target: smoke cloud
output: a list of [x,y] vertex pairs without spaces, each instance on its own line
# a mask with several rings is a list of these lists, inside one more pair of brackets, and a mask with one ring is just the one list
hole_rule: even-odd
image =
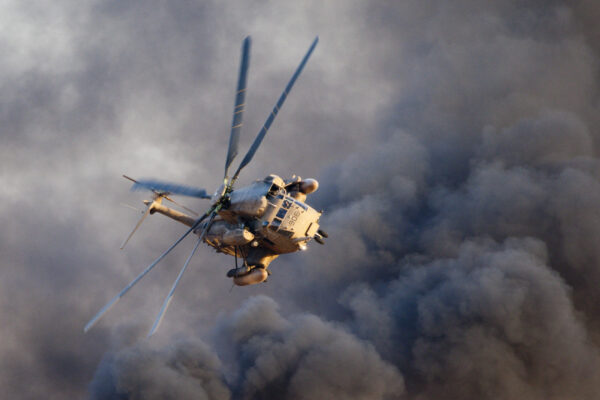
[[[29,399],[315,399],[594,399],[600,391],[600,265],[599,54],[598,5],[592,1],[463,2],[424,1],[351,3],[312,1],[286,5],[242,4],[227,9],[220,3],[168,2],[64,2],[49,10],[14,1],[3,5],[0,62],[0,167],[4,206],[0,214],[0,384],[6,397]],[[244,171],[240,184],[270,173],[318,178],[321,186],[308,202],[325,211],[320,223],[330,236],[325,246],[312,245],[307,252],[282,257],[272,264],[268,283],[231,291],[225,276],[229,260],[205,250],[187,274],[157,335],[148,340],[143,337],[189,250],[176,251],[86,336],[81,331],[86,321],[182,231],[161,217],[151,217],[123,255],[115,250],[137,217],[115,206],[126,199],[127,184],[116,180],[122,174],[159,177],[212,189],[218,185],[226,147],[240,41],[248,33],[254,40],[242,147],[249,144],[315,33],[321,42],[252,164]],[[185,203],[201,211],[206,203]]]
[[131,398],[154,399],[204,399],[229,398],[229,391],[221,379],[219,360],[203,342],[189,341],[164,349],[154,349],[147,345],[143,344],[122,351],[115,355],[107,356],[99,366],[94,379],[90,386],[93,399],[110,399]]

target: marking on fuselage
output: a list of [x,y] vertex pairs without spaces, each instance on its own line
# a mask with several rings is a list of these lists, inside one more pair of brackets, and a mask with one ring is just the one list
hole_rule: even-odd
[[305,210],[306,211],[308,210],[308,206],[296,200],[294,200],[294,203]]

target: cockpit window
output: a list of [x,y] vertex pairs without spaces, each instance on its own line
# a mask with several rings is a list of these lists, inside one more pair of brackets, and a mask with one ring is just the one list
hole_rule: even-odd
[[270,188],[269,189],[269,193],[271,194],[275,194],[279,193],[282,189],[281,187],[276,184],[272,184]]
[[269,229],[276,231],[279,227],[282,221],[281,219],[277,218],[275,218],[271,223],[269,226]]
[[277,218],[279,218],[283,220],[287,212],[288,211],[284,208],[281,208],[277,213]]

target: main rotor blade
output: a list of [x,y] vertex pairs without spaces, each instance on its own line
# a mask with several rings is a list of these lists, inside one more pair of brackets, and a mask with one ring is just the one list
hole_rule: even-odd
[[203,239],[206,233],[210,227],[215,216],[217,212],[213,212],[207,224],[199,238],[196,243],[196,244],[179,273],[170,291],[167,296],[155,321],[147,336],[148,337],[152,336],[156,331],[161,323],[167,309],[173,297],[174,292],[177,286],[189,264],[192,258]]
[[161,181],[153,179],[141,179],[134,182],[131,190],[136,190],[145,189],[150,190],[159,195],[167,194],[174,194],[207,199],[212,198],[207,193],[205,189],[197,188],[170,182]]
[[145,218],[149,215],[150,211],[151,211],[152,204],[148,205],[147,209],[139,220],[135,227],[127,237],[122,244],[120,248],[122,251],[130,239],[137,230],[141,225]]
[[231,186],[233,185],[241,170],[243,168],[251,161],[271,125],[274,120],[287,97],[299,75],[300,75],[304,67],[312,53],[318,42],[318,37],[316,37],[286,87],[276,104],[272,112],[267,119],[263,127],[257,136],[251,147],[242,161],[236,172],[231,180]]
[[233,114],[229,145],[225,165],[224,179],[227,179],[228,175],[228,170],[233,160],[238,153],[238,149],[239,135],[242,124],[243,113],[245,108],[245,95],[247,87],[247,74],[249,63],[250,49],[251,41],[249,36],[243,40],[241,59],[236,96]]
[[195,224],[190,228],[170,247],[131,282],[118,294],[112,299],[89,321],[84,328],[84,332],[86,332],[122,297],[140,280],[149,272],[169,253],[190,233],[197,228],[200,223],[208,214],[207,212],[204,216],[197,220]]

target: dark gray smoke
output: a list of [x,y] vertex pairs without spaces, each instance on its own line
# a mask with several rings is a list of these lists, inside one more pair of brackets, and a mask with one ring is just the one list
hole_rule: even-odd
[[124,350],[115,355],[109,355],[102,361],[90,386],[92,399],[116,399],[129,398],[152,399],[220,399],[229,398],[229,390],[222,380],[220,370],[220,364],[217,358],[204,343],[192,340],[162,349],[154,349],[145,344],[141,344],[136,347]]
[[[326,398],[396,398],[404,394],[403,378],[395,367],[383,360],[371,344],[357,338],[341,326],[326,322],[314,315],[301,315],[287,319],[280,315],[273,299],[261,296],[250,299],[229,318],[222,320],[216,331],[222,357],[228,364],[222,369],[216,357],[203,343],[177,342],[163,350],[151,349],[144,343],[109,356],[102,362],[91,385],[92,399],[142,398],[147,399],[193,399],[262,398],[269,399],[288,398],[303,399]],[[221,377],[222,370],[228,375]]]
[[[594,1],[432,2],[297,2],[278,6],[256,2],[224,6],[219,2],[64,2],[51,9],[15,1],[2,6],[3,37],[0,41],[0,176],[4,206],[0,212],[0,386],[5,397],[15,398],[168,399],[299,399],[332,398],[383,399],[595,399],[600,391],[600,217],[599,102],[600,8]],[[130,199],[119,174],[160,177],[213,189],[218,185],[224,157],[241,39],[248,33],[254,40],[242,147],[249,144],[315,33],[321,42],[252,164],[244,171],[241,184],[270,173],[318,178],[322,188],[308,200],[326,211],[321,223],[330,236],[326,245],[276,260],[268,283],[231,291],[224,275],[231,260],[204,250],[187,274],[156,337],[142,339],[190,247],[185,243],[87,335],[81,333],[86,320],[182,231],[161,217],[151,217],[123,254],[115,251],[137,216],[117,204]],[[187,204],[201,211],[206,204]]]

